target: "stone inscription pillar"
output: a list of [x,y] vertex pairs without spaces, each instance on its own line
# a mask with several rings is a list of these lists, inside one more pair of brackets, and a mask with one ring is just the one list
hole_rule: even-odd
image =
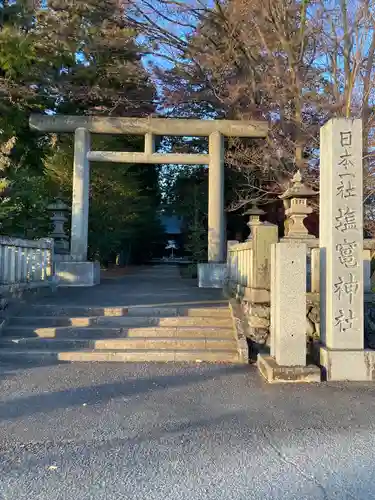
[[210,161],[209,165],[208,222],[208,262],[224,262],[225,256],[225,246],[224,207],[224,140],[222,135],[218,132],[213,132],[209,137],[209,149]]
[[74,155],[73,180],[72,212],[71,231],[71,254],[73,261],[81,262],[87,260],[88,230],[89,202],[89,162],[87,158],[87,154],[90,149],[90,135],[87,129],[79,128],[75,132]]
[[364,302],[363,269],[363,231],[362,156],[362,121],[339,118],[330,120],[321,130],[320,195],[320,264],[321,322],[322,342],[328,349],[339,350],[361,350],[364,346]]

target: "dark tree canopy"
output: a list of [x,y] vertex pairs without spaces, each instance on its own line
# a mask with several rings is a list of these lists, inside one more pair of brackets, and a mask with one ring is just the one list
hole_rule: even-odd
[[[141,61],[142,48],[136,42],[137,32],[127,23],[122,3],[114,0],[88,1],[54,0],[46,3],[25,1],[0,2],[0,165],[2,170],[1,197],[2,233],[30,237],[46,236],[48,232],[48,214],[45,207],[56,197],[62,197],[69,205],[71,201],[73,149],[72,137],[52,134],[40,135],[29,130],[28,119],[30,112],[76,114],[103,114],[115,116],[147,116],[154,111],[155,88]],[[159,199],[159,168],[139,165],[93,164],[91,168],[89,245],[91,254],[103,261],[113,260],[121,250],[126,261],[136,256],[140,260],[148,258],[153,246],[163,236],[158,217]],[[143,150],[143,139],[135,137],[103,137],[93,138],[93,142],[99,149],[128,150]]]

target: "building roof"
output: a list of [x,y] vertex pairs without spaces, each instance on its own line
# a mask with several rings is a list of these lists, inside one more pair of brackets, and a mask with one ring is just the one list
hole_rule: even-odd
[[177,216],[175,215],[169,216],[165,215],[161,215],[160,219],[166,233],[167,234],[181,234],[182,232],[182,217]]

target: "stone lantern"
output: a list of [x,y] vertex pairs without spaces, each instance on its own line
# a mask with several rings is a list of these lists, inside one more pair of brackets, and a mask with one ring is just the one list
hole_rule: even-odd
[[244,215],[248,215],[249,216],[249,220],[247,224],[250,230],[250,233],[247,239],[250,240],[252,236],[252,227],[258,225],[262,224],[260,220],[260,217],[266,213],[262,210],[263,209],[258,208],[256,204],[252,204],[251,208],[244,212]]
[[287,225],[285,233],[285,238],[314,238],[314,236],[309,234],[307,229],[303,223],[307,216],[312,213],[313,209],[308,204],[308,200],[316,196],[318,193],[303,183],[300,170],[298,170],[292,179],[291,186],[279,197],[283,200],[285,211],[287,218]]
[[58,199],[55,203],[50,204],[47,208],[51,213],[51,220],[53,229],[50,237],[54,239],[54,249],[55,253],[60,254],[69,254],[69,236],[66,235],[64,225],[68,220],[66,216],[69,211],[69,207],[65,203]]

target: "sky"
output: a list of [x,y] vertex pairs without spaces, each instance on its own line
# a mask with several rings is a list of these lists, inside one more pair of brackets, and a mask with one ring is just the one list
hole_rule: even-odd
[[[169,22],[163,19],[157,12],[164,12],[163,7],[163,0],[152,0],[152,4],[155,10],[147,9],[143,0],[138,0],[138,5],[142,6],[153,21],[157,23],[157,25],[183,40],[187,37],[192,30],[192,28],[184,27],[177,23],[177,19],[181,19],[177,14],[172,12],[167,15],[172,19],[176,19],[176,22]],[[162,56],[164,55],[169,55],[170,51],[168,46],[159,45],[157,53],[162,54],[159,56],[155,54],[144,56],[142,61],[147,71],[151,70],[152,66],[158,66],[158,67],[166,70],[172,67],[172,63]],[[181,0],[181,5],[184,7],[197,7],[198,5],[206,7],[213,7],[213,0]],[[161,177],[169,171],[172,167],[177,175],[180,166],[174,165],[163,165],[161,169]],[[143,36],[139,36],[137,40],[140,44],[144,43],[147,44],[147,38]],[[160,83],[160,82],[154,80],[159,96],[162,93]],[[191,15],[190,20],[191,24],[196,25],[196,20]],[[142,15],[136,18],[143,21]]]
[[[181,15],[180,11],[166,10],[165,4],[163,4],[163,0],[152,0],[153,9],[146,8],[144,0],[138,0],[138,5],[145,10],[144,10],[153,22],[157,23],[162,29],[166,30],[182,40],[186,38],[193,29],[189,27],[183,26],[178,22],[186,21],[195,27],[196,25],[196,18],[192,15],[189,16],[186,12]],[[171,67],[173,65],[162,56],[170,54],[170,49],[165,45],[160,45],[158,52],[159,52],[160,56],[154,54],[154,55],[145,56],[143,59],[145,66],[148,67],[150,63],[166,69]],[[211,8],[214,4],[213,0],[175,0],[181,4],[181,9],[195,8],[200,7]],[[170,22],[163,18],[161,14],[165,13],[168,18],[176,22]],[[145,42],[145,37],[141,36],[137,39],[141,43]],[[142,15],[137,18],[142,20]]]

